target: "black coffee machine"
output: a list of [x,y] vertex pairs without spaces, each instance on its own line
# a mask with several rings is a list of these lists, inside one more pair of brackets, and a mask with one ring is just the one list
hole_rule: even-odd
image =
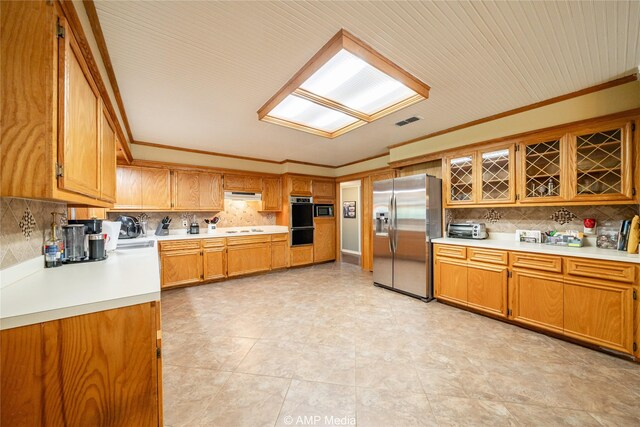
[[[66,262],[74,262],[97,261],[106,259],[105,237],[102,231],[102,220],[93,219],[89,220],[69,220],[68,225],[83,225],[83,238],[84,256],[80,257],[76,256],[72,257],[67,257]],[[69,247],[65,241],[65,248],[74,246],[70,243]]]

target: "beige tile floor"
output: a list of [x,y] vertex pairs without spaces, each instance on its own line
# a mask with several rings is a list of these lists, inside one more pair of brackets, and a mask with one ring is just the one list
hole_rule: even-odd
[[640,365],[434,302],[429,304],[373,286],[371,274],[362,272],[358,266],[345,263],[308,267],[170,291],[163,293],[164,419],[168,426],[230,426],[345,425],[397,427],[431,425],[640,426]]

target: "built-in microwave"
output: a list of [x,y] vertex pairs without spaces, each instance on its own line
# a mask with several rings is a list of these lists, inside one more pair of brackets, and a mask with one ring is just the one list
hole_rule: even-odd
[[334,217],[334,205],[332,204],[314,204],[314,217]]

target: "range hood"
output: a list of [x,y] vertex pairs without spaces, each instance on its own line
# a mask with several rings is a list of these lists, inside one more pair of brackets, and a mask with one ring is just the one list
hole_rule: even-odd
[[245,192],[239,192],[235,191],[233,192],[224,192],[224,199],[234,200],[247,201],[261,201],[261,193]]

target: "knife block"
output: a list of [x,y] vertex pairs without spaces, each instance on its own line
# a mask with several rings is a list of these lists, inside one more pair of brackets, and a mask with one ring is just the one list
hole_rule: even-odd
[[157,236],[165,236],[169,235],[169,224],[164,224],[160,223],[156,229],[155,234]]

